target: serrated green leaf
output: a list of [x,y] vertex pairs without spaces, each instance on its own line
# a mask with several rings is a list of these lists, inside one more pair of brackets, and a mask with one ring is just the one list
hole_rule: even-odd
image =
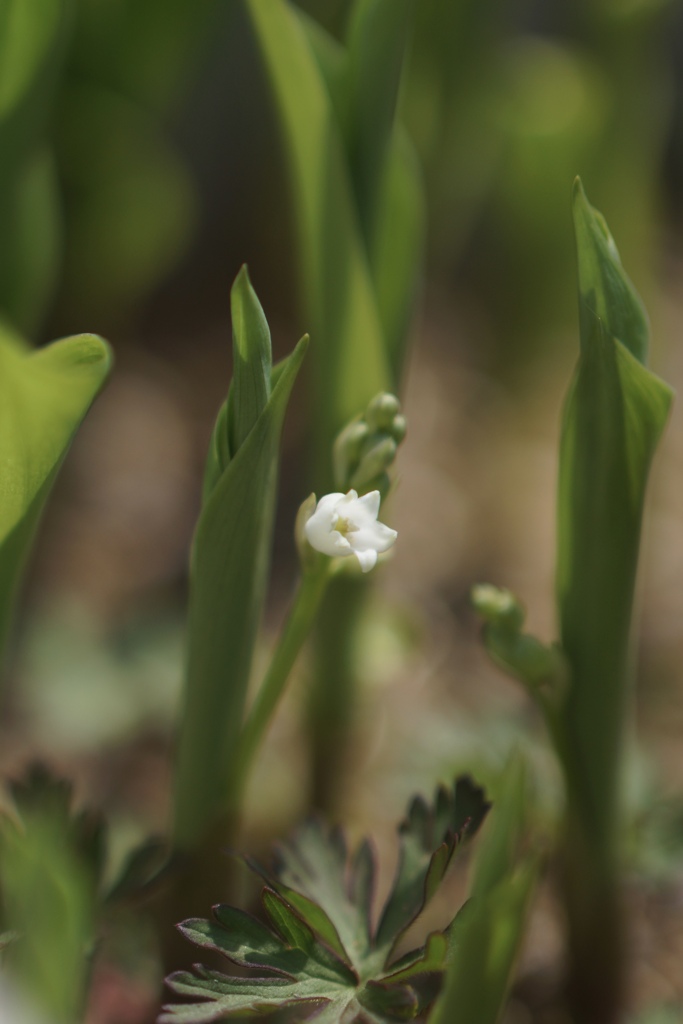
[[263,906],[272,924],[288,946],[301,951],[307,955],[306,971],[312,976],[352,986],[357,980],[354,971],[348,967],[340,957],[318,940],[311,929],[281,897],[273,890],[265,889],[262,894]]
[[[180,847],[195,847],[227,812],[228,791],[234,772],[232,759],[242,721],[253,650],[265,594],[270,553],[279,437],[289,397],[309,341],[304,337],[286,360],[273,370],[270,396],[238,450],[229,452],[229,462],[222,464],[228,452],[226,442],[215,437],[230,427],[230,408],[221,411],[212,443],[205,487],[205,499],[193,546],[191,573],[187,682],[176,776],[176,841]],[[241,431],[259,402],[238,403],[233,393],[232,405],[241,409]],[[249,349],[258,367],[263,367],[263,335]],[[259,372],[245,370],[240,379],[253,383]]]
[[71,786],[38,766],[12,787],[17,816],[3,815],[0,819],[0,881],[3,897],[3,924],[17,935],[4,957],[3,969],[12,984],[29,993],[33,1004],[56,1024],[71,1024],[81,1016],[91,952],[95,937],[95,922],[104,850],[102,823],[96,815],[83,812],[74,816],[71,809]]
[[[441,877],[464,829],[476,830],[488,808],[481,792],[467,779],[459,780],[451,791],[440,788],[432,808],[423,800],[412,801],[408,820],[402,827],[403,864],[388,903],[392,912],[383,918],[385,932],[394,921],[398,931],[380,941],[372,935],[370,925],[375,868],[371,847],[366,841],[350,859],[341,832],[325,830],[317,821],[308,822],[289,843],[279,849],[274,879],[264,869],[249,865],[269,883],[261,898],[271,928],[242,911],[222,905],[214,908],[214,920],[188,920],[179,928],[197,946],[221,953],[241,968],[266,970],[266,976],[236,978],[196,967],[194,974],[173,974],[167,983],[179,995],[206,999],[206,1005],[168,1006],[160,1024],[189,1024],[254,1015],[280,1002],[284,1011],[300,1003],[302,1020],[309,1012],[325,1024],[384,1024],[421,1017],[436,997],[450,944],[446,934],[434,932],[423,946],[390,965],[391,949]],[[406,859],[405,851],[413,840],[420,850],[419,858]],[[423,891],[413,899],[413,884],[419,877]]]
[[557,583],[562,647],[570,665],[571,681],[565,707],[569,775],[573,791],[581,804],[586,827],[603,853],[613,844],[620,751],[627,686],[626,682],[630,627],[643,505],[650,464],[667,417],[672,397],[670,389],[641,363],[647,349],[647,328],[642,306],[625,275],[602,220],[589,206],[580,187],[576,186],[574,200],[579,265],[581,320],[581,355],[565,408],[562,429],[558,507]]
[[57,342],[34,352],[10,329],[0,324],[0,648],[9,625],[16,588],[46,499],[58,469],[77,429],[102,385],[111,365],[111,352],[103,340],[92,335],[81,335]]
[[[328,834],[317,820],[311,820],[301,827],[290,842],[279,847],[276,865],[276,889],[282,883],[290,889],[300,892],[317,905],[335,930],[345,954],[353,965],[357,966],[368,953],[371,946],[370,923],[369,919],[370,907],[355,900],[345,885],[347,850],[342,834],[337,831]],[[312,919],[308,918],[310,925],[315,927]],[[368,869],[374,873],[374,865]]]
[[425,947],[407,954],[391,966],[390,973],[386,975],[385,980],[405,982],[416,976],[420,976],[432,972],[439,972],[444,969],[449,948],[449,941],[447,936],[439,931],[429,935]]
[[410,806],[407,820],[400,826],[401,850],[396,879],[379,922],[375,946],[389,954],[399,938],[421,911],[443,878],[457,846],[465,834],[474,835],[489,809],[482,790],[475,786],[469,778],[463,777],[456,782],[451,792],[440,789],[434,810],[420,798],[416,798]]
[[317,903],[290,887],[278,882],[277,891],[299,914],[302,918],[321,939],[343,959],[347,956],[334,924]]
[[397,1020],[413,1020],[418,1014],[418,999],[413,989],[407,985],[369,981],[359,993],[358,1001],[365,1008],[382,1019]]

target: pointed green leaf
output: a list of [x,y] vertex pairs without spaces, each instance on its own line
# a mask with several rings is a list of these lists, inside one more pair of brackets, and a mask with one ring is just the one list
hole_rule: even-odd
[[625,275],[601,217],[590,208],[579,185],[573,198],[579,263],[581,322],[581,356],[564,411],[560,459],[557,577],[562,646],[569,663],[571,682],[565,707],[569,772],[594,842],[604,851],[613,843],[620,746],[623,727],[630,628],[643,505],[650,464],[667,417],[672,396],[669,388],[642,364],[647,345],[646,321],[639,301]]
[[[231,761],[241,725],[254,645],[264,599],[270,553],[279,438],[289,396],[309,342],[305,337],[279,368],[274,368],[270,396],[240,448],[236,451],[214,481],[208,471],[204,503],[193,546],[191,577],[187,678],[176,777],[176,841],[182,848],[196,845],[227,811],[228,790],[234,767]],[[209,460],[219,464],[226,454],[226,441],[213,441]],[[216,432],[224,431],[230,420],[229,410],[220,414]],[[233,392],[232,407],[254,411],[255,403],[238,404]],[[262,350],[258,344],[252,349],[262,366]]]
[[246,267],[242,267],[231,290],[231,311],[233,335],[233,379],[230,391],[231,396],[228,405],[230,450],[236,452],[242,445],[267,403],[271,388],[272,356],[270,331],[263,310],[251,285]]
[[110,350],[103,340],[92,335],[82,335],[56,342],[40,350],[32,351],[8,328],[0,325],[0,648],[9,624],[16,587],[44,504],[58,469],[77,429],[106,377],[111,364]]
[[[579,294],[581,306],[591,310],[603,324],[606,331],[621,342],[643,364],[647,363],[649,343],[649,325],[646,311],[632,283],[623,269],[617,248],[602,214],[589,204],[580,179],[575,180],[573,201],[574,225],[578,258]],[[585,329],[589,335],[592,329],[588,324]],[[585,330],[582,324],[582,343]]]

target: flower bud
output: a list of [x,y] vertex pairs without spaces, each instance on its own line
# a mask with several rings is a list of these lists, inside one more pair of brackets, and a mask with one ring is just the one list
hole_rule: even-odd
[[394,395],[380,392],[369,404],[363,416],[351,422],[338,436],[334,446],[333,457],[335,484],[341,492],[352,488],[362,493],[377,489],[384,497],[389,489],[390,481],[387,472],[395,458],[398,446],[406,435],[406,421],[400,410],[400,403]]
[[363,456],[350,481],[350,486],[360,492],[374,489],[373,482],[386,473],[387,468],[394,462],[397,451],[397,444],[393,438],[384,436],[373,445]]
[[367,408],[365,415],[365,419],[372,430],[379,431],[391,431],[392,426],[394,419],[400,412],[400,403],[396,396],[389,393],[380,393],[372,399]]
[[370,430],[365,420],[355,420],[346,426],[338,436],[333,446],[333,466],[335,483],[342,490],[346,489],[352,476],[360,461],[363,447],[370,436]]
[[473,587],[471,593],[472,604],[478,613],[488,622],[511,632],[515,632],[521,629],[525,619],[525,610],[513,593],[505,588],[499,588],[489,584],[478,584]]

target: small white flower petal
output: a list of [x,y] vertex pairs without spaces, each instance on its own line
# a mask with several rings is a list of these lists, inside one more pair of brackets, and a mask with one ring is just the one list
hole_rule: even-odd
[[348,535],[352,548],[359,549],[371,547],[380,552],[384,552],[393,546],[397,537],[396,531],[379,522],[372,522],[359,528],[355,533]]
[[351,490],[347,494],[333,493],[322,497],[304,527],[305,536],[309,544],[316,550],[331,557],[342,557],[355,554],[364,573],[376,565],[378,553],[388,550],[395,543],[397,532],[377,521],[381,497],[379,491],[374,491],[358,499],[357,491]]
[[341,492],[337,493],[336,492],[325,495],[318,500],[314,514],[323,513],[327,514],[329,512],[334,513],[337,509],[338,504],[349,497]]
[[375,565],[377,561],[377,552],[372,548],[362,550],[354,550],[354,553],[359,561],[362,572],[365,573],[371,570]]
[[381,498],[379,490],[374,490],[357,499],[357,503],[363,513],[368,515],[376,521],[379,513]]

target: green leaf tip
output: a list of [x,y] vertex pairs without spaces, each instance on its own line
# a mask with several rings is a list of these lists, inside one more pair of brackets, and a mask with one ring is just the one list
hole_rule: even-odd
[[589,203],[581,181],[578,177],[574,180],[572,202],[578,264],[581,337],[582,347],[589,344],[591,330],[587,315],[591,313],[599,318],[608,333],[623,344],[642,364],[647,365],[649,342],[649,321],[643,304],[621,263],[618,250],[603,215]]
[[[271,369],[267,402],[258,414],[252,397],[238,404],[235,393],[244,386],[249,389],[264,366],[258,354],[260,341],[250,347],[255,356],[250,370],[232,381],[231,395],[244,429],[248,418],[256,416],[240,447],[231,452],[228,437],[230,399],[222,406],[213,435],[206,468],[202,511],[194,539],[191,572],[189,630],[184,713],[181,724],[175,798],[175,842],[183,848],[193,848],[231,809],[231,787],[237,738],[244,716],[244,706],[256,638],[267,585],[277,478],[279,439],[290,394],[308,346],[308,337],[304,335],[291,354]],[[241,279],[248,316],[256,313],[245,277]]]
[[424,945],[391,962],[396,944],[438,887],[461,840],[478,829],[489,808],[481,789],[465,776],[449,788],[439,787],[431,804],[415,797],[399,830],[401,849],[398,872],[377,928],[372,927],[372,907],[377,866],[371,845],[365,840],[351,856],[342,831],[326,829],[317,819],[304,823],[291,840],[278,848],[272,873],[247,860],[248,865],[263,880],[262,903],[267,925],[238,909],[222,905],[214,907],[212,920],[190,920],[180,926],[182,933],[198,947],[221,953],[241,970],[259,970],[258,976],[232,976],[196,966],[193,973],[172,974],[167,983],[174,993],[205,1001],[191,1004],[167,1006],[158,1024],[202,1024],[265,1013],[271,1021],[295,1008],[290,1020],[303,1021],[313,1016],[330,1024],[343,1020],[378,1023],[422,1019],[436,997],[449,952],[447,932],[431,933]]
[[231,310],[233,341],[233,376],[228,403],[228,428],[231,453],[237,451],[246,438],[269,399],[271,388],[272,354],[270,330],[262,307],[251,284],[247,267],[243,264],[231,289]]

